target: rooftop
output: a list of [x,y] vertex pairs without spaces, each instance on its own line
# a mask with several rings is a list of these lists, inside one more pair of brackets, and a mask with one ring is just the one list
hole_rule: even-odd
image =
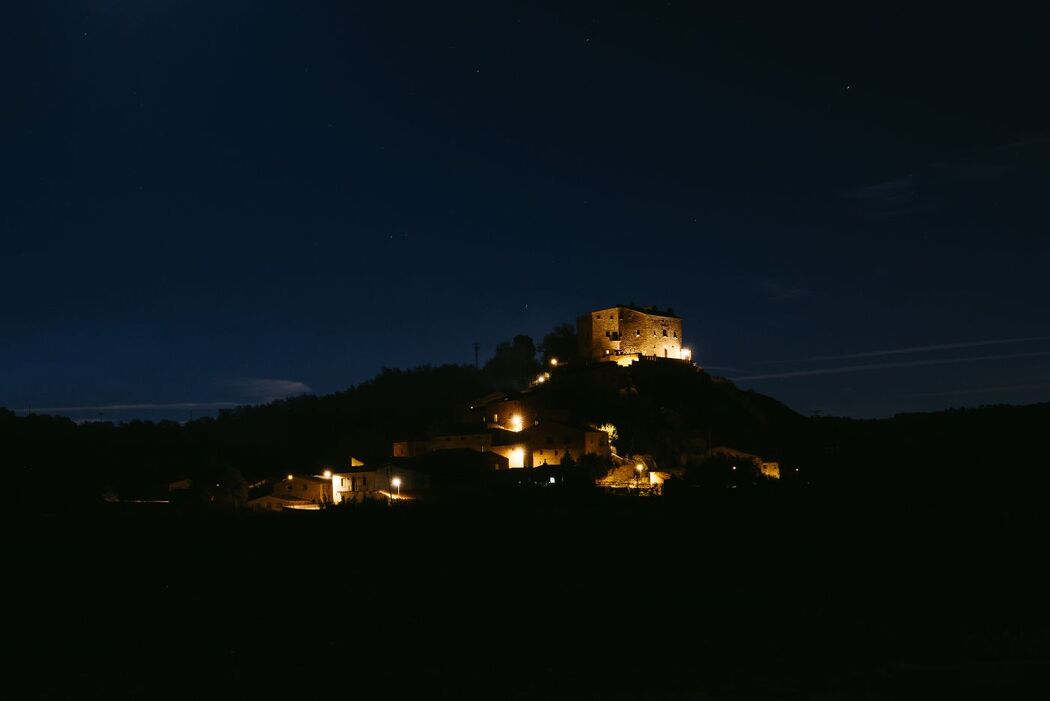
[[682,318],[673,313],[673,308],[668,308],[664,310],[654,306],[639,306],[632,304],[621,304],[605,308],[592,311],[592,313],[609,309],[627,309],[649,315],[673,318]]

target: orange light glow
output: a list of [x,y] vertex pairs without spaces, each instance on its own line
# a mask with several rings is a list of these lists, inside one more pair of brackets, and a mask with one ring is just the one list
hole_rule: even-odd
[[520,414],[514,414],[510,420],[511,430],[516,431],[521,431],[523,426],[523,420]]

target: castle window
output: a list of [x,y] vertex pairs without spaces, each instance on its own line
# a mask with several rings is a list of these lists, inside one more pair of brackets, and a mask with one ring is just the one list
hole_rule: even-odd
[[639,329],[637,330],[636,331],[636,337],[640,337],[640,329]]
[[667,330],[665,329],[663,329],[662,333],[663,337],[667,337]]
[[610,321],[612,318],[613,320],[613,316],[611,313],[609,316]]
[[676,338],[677,338],[677,332],[673,332],[673,337]]

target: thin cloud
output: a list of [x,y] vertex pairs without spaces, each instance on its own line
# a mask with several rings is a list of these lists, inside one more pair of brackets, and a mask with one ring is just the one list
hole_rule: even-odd
[[831,368],[823,368],[780,373],[761,374],[731,378],[734,382],[773,379],[782,379],[811,376],[852,373],[888,369],[966,363],[1032,357],[1045,357],[1050,356],[1050,351],[1005,354],[965,358],[940,359],[936,360],[921,360],[892,363],[881,363]]
[[793,300],[808,297],[810,293],[809,289],[803,286],[787,283],[770,278],[760,278],[758,281],[759,288],[764,290],[770,301],[782,301]]
[[1008,385],[969,389],[964,389],[938,392],[916,393],[908,395],[915,397],[933,397],[1002,392],[1023,391],[1043,389],[1050,389],[1050,382],[1030,384]]
[[1050,336],[1042,336],[1038,337],[1027,337],[976,341],[911,347],[837,355],[819,356],[797,359],[768,361],[764,364],[783,364],[830,360],[845,360],[872,357],[963,349],[997,345],[1002,345],[1050,340]]
[[284,379],[258,378],[247,378],[228,381],[230,382],[225,383],[253,402],[267,402],[288,397],[313,393],[312,388],[302,382]]
[[60,413],[151,410],[184,410],[221,408],[238,406],[243,403],[233,402],[180,402],[178,403],[155,403],[121,404],[35,408],[32,411],[42,413]]
[[992,183],[1037,172],[1045,158],[1050,138],[1041,136],[976,151],[958,158],[926,164],[911,172],[883,182],[853,189],[842,194],[842,198],[868,214],[897,215],[920,210],[933,210],[960,198],[965,198],[967,193],[978,192]]
[[85,413],[178,410],[210,410],[265,403],[286,397],[312,393],[312,389],[304,383],[290,380],[261,378],[250,378],[230,381],[224,384],[235,389],[244,398],[238,401],[153,403],[155,402],[55,407],[48,407],[33,409],[40,413]]

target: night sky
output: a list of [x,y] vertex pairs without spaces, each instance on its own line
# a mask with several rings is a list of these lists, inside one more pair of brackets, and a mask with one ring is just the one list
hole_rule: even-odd
[[698,363],[802,411],[865,417],[956,406],[1050,401],[1050,214],[1050,57],[1044,22],[988,5],[981,16],[870,2],[858,10],[724,3],[718,10],[689,3],[138,2],[6,2],[0,10],[0,244],[0,406],[92,418],[190,418],[232,405],[305,392],[328,393],[368,379],[381,368],[472,361],[475,339],[485,355],[518,332],[536,337],[592,308],[630,302],[674,307]]

